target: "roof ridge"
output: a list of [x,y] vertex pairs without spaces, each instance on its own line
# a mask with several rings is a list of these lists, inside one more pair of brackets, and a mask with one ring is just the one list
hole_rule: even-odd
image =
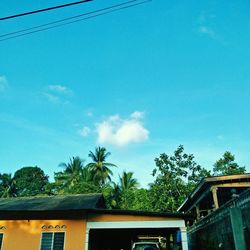
[[47,198],[64,197],[69,197],[86,196],[95,196],[99,195],[102,196],[102,193],[90,193],[86,194],[63,194],[51,195],[45,196],[45,195],[29,196],[12,197],[1,197],[0,200],[15,199],[15,200],[18,199],[26,199],[43,198]]

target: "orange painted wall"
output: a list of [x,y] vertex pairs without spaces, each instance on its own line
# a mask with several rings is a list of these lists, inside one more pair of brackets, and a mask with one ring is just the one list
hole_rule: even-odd
[[110,222],[119,221],[159,221],[174,220],[178,220],[178,218],[174,218],[158,217],[149,216],[133,215],[117,215],[101,214],[103,215],[97,214],[93,214],[88,216],[88,222],[99,222],[112,221]]
[[[42,232],[65,232],[65,250],[83,250],[84,248],[85,241],[86,221],[84,220],[36,220],[22,220],[18,221],[14,221],[0,221],[0,228],[4,226],[6,228],[1,230],[0,229],[0,233],[4,234],[2,250],[39,250],[40,246],[41,236]],[[66,229],[56,229],[55,226],[60,226],[66,225]],[[46,229],[41,229],[44,225],[47,227]],[[52,226],[54,228],[48,229],[48,226]]]
[[[65,232],[65,246],[64,250],[85,250],[86,232],[86,222],[103,222],[108,221],[112,222],[117,221],[155,221],[178,220],[178,218],[155,217],[151,216],[133,215],[90,214],[89,214],[86,219],[76,220],[10,220],[6,221],[0,220],[0,228],[5,227],[4,229],[0,229],[0,233],[4,234],[2,250],[39,250],[40,248],[41,236],[42,232]],[[58,225],[61,227],[65,224],[66,228],[54,228]],[[42,229],[44,225],[47,229]],[[47,227],[52,226],[52,229]]]

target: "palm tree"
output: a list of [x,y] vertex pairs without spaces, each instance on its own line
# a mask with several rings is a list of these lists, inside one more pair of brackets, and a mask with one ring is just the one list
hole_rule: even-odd
[[[116,198],[118,206],[119,207],[122,209],[131,209],[134,197],[134,193],[136,189],[139,185],[137,179],[133,178],[133,172],[129,172],[123,171],[122,176],[119,175],[119,181],[117,185],[115,186],[114,187],[114,192],[116,192]],[[116,190],[115,188],[116,186]]]
[[133,178],[133,172],[129,172],[123,171],[122,176],[119,175],[119,181],[118,183],[112,182],[108,189],[109,193],[108,198],[108,202],[111,208],[119,208],[126,209],[131,208],[132,203],[131,202],[132,197],[135,190],[139,185],[137,179]]
[[77,157],[72,157],[72,160],[70,157],[70,162],[68,163],[60,163],[59,166],[64,168],[64,171],[55,173],[55,180],[59,183],[61,183],[63,187],[67,189],[68,187],[69,189],[73,188],[76,183],[80,181],[82,177],[86,175],[86,170],[84,170],[84,163],[82,159],[79,158],[81,157],[75,156]]
[[113,174],[109,167],[116,167],[116,165],[111,163],[107,163],[106,160],[107,157],[111,154],[110,152],[106,152],[106,148],[100,146],[95,148],[95,152],[90,151],[88,155],[92,160],[92,162],[88,164],[87,165],[88,169],[90,170],[93,175],[93,180],[98,184],[101,186],[103,186],[107,181],[111,181],[111,177]]
[[114,182],[111,182],[102,189],[103,194],[105,198],[107,206],[110,208],[115,209],[120,208],[121,198],[121,191],[119,185]]
[[0,197],[4,198],[15,197],[17,196],[16,183],[14,178],[12,178],[11,174],[9,174],[3,173],[5,174],[0,174]]
[[122,176],[119,175],[119,185],[121,192],[128,190],[132,190],[138,187],[139,184],[138,183],[137,179],[133,178],[133,172],[129,172],[123,171]]

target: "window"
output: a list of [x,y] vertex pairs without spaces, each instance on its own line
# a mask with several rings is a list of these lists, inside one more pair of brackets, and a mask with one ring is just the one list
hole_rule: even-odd
[[42,234],[41,246],[40,250],[63,250],[64,248],[64,243],[65,233],[63,232],[45,232],[43,233]]
[[3,233],[0,233],[0,250],[2,250],[2,245],[3,237]]

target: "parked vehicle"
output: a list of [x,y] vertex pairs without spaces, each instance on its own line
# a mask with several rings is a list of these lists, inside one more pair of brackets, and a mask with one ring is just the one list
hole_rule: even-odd
[[132,246],[132,250],[160,250],[160,247],[158,243],[156,242],[134,242]]

